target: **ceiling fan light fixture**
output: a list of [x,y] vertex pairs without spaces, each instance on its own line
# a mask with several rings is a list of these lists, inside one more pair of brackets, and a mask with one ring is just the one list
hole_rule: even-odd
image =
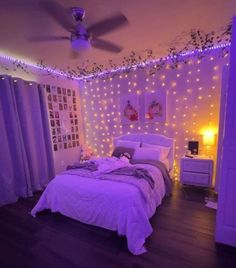
[[79,52],[83,52],[90,49],[91,47],[90,41],[88,39],[82,38],[78,38],[76,39],[71,39],[71,46],[74,51]]

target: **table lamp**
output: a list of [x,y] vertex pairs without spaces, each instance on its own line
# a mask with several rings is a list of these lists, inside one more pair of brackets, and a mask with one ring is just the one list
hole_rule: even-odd
[[205,145],[207,150],[207,154],[210,158],[211,155],[210,152],[211,146],[213,146],[215,142],[215,134],[213,130],[205,130],[203,133],[203,145]]

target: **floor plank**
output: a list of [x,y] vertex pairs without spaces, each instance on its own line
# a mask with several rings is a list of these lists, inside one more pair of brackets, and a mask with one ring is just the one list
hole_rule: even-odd
[[146,241],[148,252],[140,256],[133,256],[128,251],[125,238],[119,236],[114,232],[100,228],[83,224],[59,214],[48,211],[41,212],[37,218],[31,217],[29,213],[39,198],[41,193],[37,193],[34,197],[26,199],[20,199],[17,203],[4,206],[0,208],[0,267],[7,268],[55,267],[60,268],[89,267],[131,267],[136,268],[145,267],[225,267],[236,267],[236,248],[214,244],[215,210],[205,207],[204,198],[213,193],[201,188],[182,186],[176,183],[172,197],[164,199],[162,204],[157,210],[151,221],[154,230],[151,236]]

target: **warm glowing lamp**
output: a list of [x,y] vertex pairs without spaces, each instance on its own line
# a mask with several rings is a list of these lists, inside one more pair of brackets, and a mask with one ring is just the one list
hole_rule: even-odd
[[203,133],[203,144],[207,146],[211,146],[214,145],[215,139],[215,135],[214,137],[215,133],[214,134],[213,130],[205,130]]
[[213,146],[215,142],[215,138],[216,130],[212,128],[207,128],[209,129],[205,129],[202,131],[203,139],[203,145],[207,146],[206,147],[206,155],[210,157],[211,158],[213,157],[212,146]]

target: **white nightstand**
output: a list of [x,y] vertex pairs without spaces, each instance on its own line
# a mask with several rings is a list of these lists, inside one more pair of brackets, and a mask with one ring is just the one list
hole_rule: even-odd
[[213,160],[203,156],[198,156],[193,158],[183,157],[181,158],[180,169],[180,179],[181,183],[191,185],[210,187],[212,186],[213,164]]

